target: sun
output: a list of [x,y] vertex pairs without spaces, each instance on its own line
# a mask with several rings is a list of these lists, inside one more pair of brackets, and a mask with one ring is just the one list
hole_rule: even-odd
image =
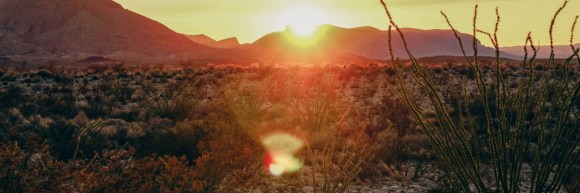
[[282,23],[295,34],[302,37],[309,37],[313,35],[316,31],[318,27],[326,22],[327,19],[323,11],[314,7],[308,6],[300,6],[289,10],[284,16],[282,20]]

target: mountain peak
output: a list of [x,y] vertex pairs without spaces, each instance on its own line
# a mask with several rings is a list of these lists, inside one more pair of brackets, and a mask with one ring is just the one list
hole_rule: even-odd
[[363,27],[358,27],[352,28],[350,29],[357,30],[358,30],[370,32],[373,32],[382,31],[374,27],[368,26],[361,26]]
[[196,43],[215,48],[233,48],[239,46],[241,45],[236,37],[232,37],[224,39],[217,41],[203,34],[199,34],[197,35],[186,35],[187,38]]
[[232,37],[224,39],[223,39],[217,42],[220,42],[226,44],[238,45],[240,44],[238,39],[236,38],[238,37]]
[[186,37],[190,39],[192,41],[200,44],[205,45],[212,42],[215,42],[215,40],[204,34],[198,34],[196,35],[186,35]]
[[212,52],[210,48],[194,43],[181,35],[176,33],[160,23],[125,9],[117,3],[111,0],[0,0],[0,29],[11,36],[14,41],[18,41],[22,48],[28,48],[18,52],[6,52],[2,47],[7,45],[0,45],[0,55],[15,55],[29,53],[38,50],[45,50],[52,54],[61,55],[76,54],[74,53],[93,55],[111,55],[118,56],[124,53],[152,56],[168,56],[173,54],[202,53]]

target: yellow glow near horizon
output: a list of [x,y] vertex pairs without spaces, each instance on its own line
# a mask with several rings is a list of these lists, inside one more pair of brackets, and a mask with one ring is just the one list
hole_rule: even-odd
[[318,26],[322,25],[327,21],[322,11],[310,6],[300,6],[293,9],[286,13],[282,19],[282,23],[287,26],[292,30],[292,32],[301,37],[307,38],[308,37],[313,36]]
[[307,35],[297,33],[293,29],[289,28],[289,33],[283,33],[284,37],[287,41],[289,43],[293,45],[298,48],[310,48],[317,45],[324,38],[327,33],[328,29],[323,27],[318,26],[314,26],[314,28],[312,32],[308,31]]
[[[350,27],[371,26],[385,31],[388,26],[385,15],[378,0],[295,0],[291,1],[269,0],[194,0],[114,0],[126,8],[160,22],[179,33],[190,34],[205,34],[215,39],[222,39],[236,36],[243,43],[250,43],[269,33],[285,30],[286,25],[280,20],[297,7],[310,7],[323,14],[322,19],[307,20],[307,23],[289,24],[302,31],[309,31],[314,23],[322,22],[342,27]],[[471,33],[473,6],[478,2],[480,6],[478,21],[479,27],[485,31],[492,31],[494,26],[495,18],[494,10],[496,6],[500,9],[502,20],[499,33],[500,42],[501,46],[522,45],[528,32],[532,31],[535,40],[544,45],[549,44],[548,29],[551,18],[563,1],[540,0],[394,0],[385,0],[392,12],[395,19],[401,27],[424,29],[449,29],[439,11],[446,12],[457,29],[464,33]],[[579,14],[580,0],[571,0],[566,9],[562,12],[556,24],[554,39],[556,44],[568,44],[571,24],[574,17]],[[580,28],[575,32],[576,42],[580,42]],[[480,36],[483,44],[492,45],[487,39]],[[308,14],[300,14],[301,18]]]

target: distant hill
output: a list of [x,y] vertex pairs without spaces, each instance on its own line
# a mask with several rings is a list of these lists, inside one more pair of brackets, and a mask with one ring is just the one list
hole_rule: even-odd
[[228,38],[221,40],[217,41],[205,35],[201,34],[197,35],[186,35],[187,38],[196,43],[211,47],[218,48],[234,48],[238,46],[240,46],[240,44],[237,38],[235,37]]
[[[555,45],[554,48],[554,53],[556,58],[566,58],[570,57],[573,53],[572,48],[568,45]],[[509,47],[501,47],[500,50],[513,55],[522,56],[522,58],[525,54],[525,50],[524,52],[523,46],[513,46]],[[541,58],[545,59],[550,57],[551,50],[549,45],[541,45],[543,46],[539,46],[539,50],[537,56],[537,58]],[[528,52],[530,58],[532,53],[532,49],[528,47]],[[580,43],[576,44],[573,45],[577,48],[580,48]]]
[[[262,51],[264,55],[274,55],[282,57],[312,57],[334,55],[344,53],[349,53],[370,59],[387,60],[391,58],[389,53],[388,32],[371,27],[343,28],[330,25],[323,25],[318,28],[317,32],[322,34],[317,44],[311,47],[301,47],[294,44],[291,37],[293,33],[288,29],[284,31],[271,33],[259,39],[250,45],[253,49]],[[451,30],[423,30],[417,29],[405,28],[402,29],[410,49],[413,54],[416,58],[439,56],[462,56],[459,44]],[[397,33],[393,31],[393,39],[392,44],[395,57],[404,58],[408,58],[401,39]],[[472,54],[472,44],[473,36],[461,33],[459,36],[462,40],[468,54]],[[495,52],[492,48],[484,46],[479,41],[476,42],[480,56],[494,56]],[[520,57],[505,53],[501,53],[501,57],[508,58],[518,58]]]
[[[436,56],[432,57],[428,57],[420,58],[418,60],[419,62],[428,63],[446,63],[450,64],[459,63],[465,63],[465,57],[463,56]],[[493,56],[478,56],[478,61],[483,64],[494,64],[496,60],[497,59]],[[516,60],[504,58],[500,58],[500,62],[512,62],[516,61]],[[472,61],[474,60],[474,56],[468,56],[468,60]]]
[[160,57],[167,58],[206,58],[223,57],[222,53],[215,49],[195,43],[182,35],[175,32],[157,22],[125,9],[120,5],[111,0],[0,0],[0,56],[11,56],[20,57],[24,56],[37,57],[53,56],[64,57],[75,57],[84,58],[91,55],[104,56],[112,58],[126,58],[143,59],[147,57],[154,58]]

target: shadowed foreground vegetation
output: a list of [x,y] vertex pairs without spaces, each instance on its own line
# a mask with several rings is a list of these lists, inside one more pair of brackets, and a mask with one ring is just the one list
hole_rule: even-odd
[[[573,21],[569,46],[574,53],[564,61],[558,63],[554,57],[554,46],[550,44],[551,56],[546,63],[546,70],[540,71],[535,69],[536,58],[538,51],[530,32],[526,38],[525,57],[519,67],[515,69],[517,76],[510,75],[511,71],[501,67],[498,34],[500,22],[500,10],[496,8],[497,19],[493,33],[486,32],[477,27],[478,7],[476,4],[473,19],[473,35],[475,43],[478,33],[488,36],[496,51],[496,60],[489,71],[482,70],[477,55],[477,45],[473,45],[474,59],[469,59],[462,42],[446,14],[440,12],[454,32],[472,74],[471,78],[458,77],[459,85],[442,87],[437,78],[414,58],[412,52],[406,47],[411,62],[411,66],[398,68],[399,86],[398,93],[412,113],[417,123],[428,137],[442,169],[446,173],[451,190],[458,192],[560,192],[566,183],[571,183],[570,189],[574,192],[578,191],[580,183],[577,176],[580,160],[580,110],[577,105],[579,100],[580,82],[573,69],[578,68],[579,48],[574,47],[574,32],[578,16]],[[416,97],[412,96],[407,80],[402,79],[404,75],[413,77],[414,82],[426,96],[429,105],[423,106],[416,104]],[[404,42],[406,38],[395,22],[386,4],[381,1],[391,24],[389,28],[389,37],[393,26]],[[549,30],[551,44],[553,41],[553,29],[559,14],[568,4],[566,0],[553,16]],[[522,183],[522,168],[530,168],[532,172],[529,184]],[[484,169],[484,165],[491,165],[493,176],[486,180]],[[472,88],[460,82],[467,82],[474,78],[475,83]],[[425,108],[434,111],[435,117],[428,117]],[[402,66],[393,57],[393,66]],[[474,103],[470,99],[478,100]]]
[[[10,192],[76,191],[87,192],[168,192],[244,192],[251,188],[265,191],[286,190],[291,191],[344,192],[352,182],[389,176],[404,179],[418,178],[421,174],[403,174],[402,162],[413,159],[422,165],[430,160],[429,146],[410,122],[409,114],[392,94],[384,91],[394,80],[382,74],[392,73],[392,68],[376,65],[366,66],[288,67],[217,65],[199,66],[167,65],[162,68],[131,68],[93,65],[83,69],[64,69],[48,67],[18,71],[13,69],[5,70],[0,83],[0,120],[1,164],[0,183],[3,191]],[[268,149],[261,144],[264,137],[277,132],[290,133],[304,142],[304,148],[295,155],[302,164],[301,170],[274,178],[262,164]],[[387,166],[380,170],[376,165]]]

